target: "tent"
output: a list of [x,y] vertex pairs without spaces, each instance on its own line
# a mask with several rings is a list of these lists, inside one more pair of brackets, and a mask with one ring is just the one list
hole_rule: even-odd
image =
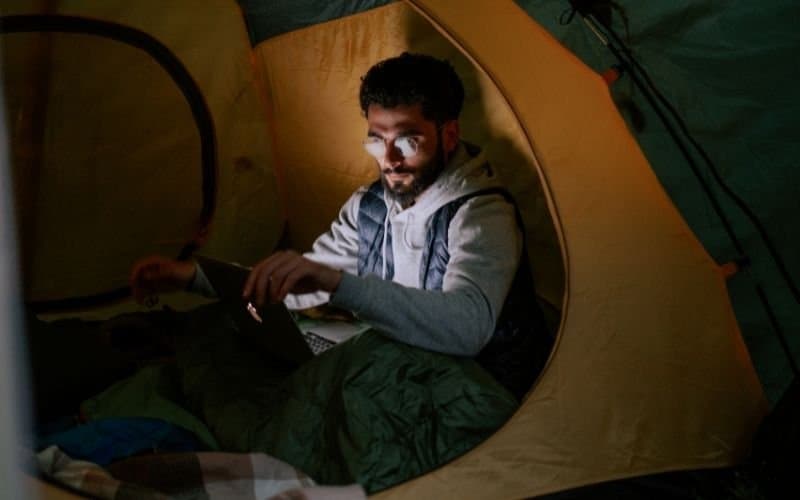
[[[607,83],[532,19],[519,5],[546,19],[536,2],[453,2],[426,0],[399,2],[297,2],[289,8],[220,0],[199,6],[185,2],[106,2],[96,5],[65,1],[32,6],[30,2],[8,2],[3,14],[61,14],[110,23],[147,34],[174,54],[196,84],[214,122],[211,144],[191,95],[149,50],[107,36],[81,33],[3,35],[6,93],[25,301],[54,306],[77,297],[97,299],[123,286],[134,258],[153,251],[176,254],[201,245],[205,252],[233,261],[253,263],[281,241],[303,249],[327,224],[346,195],[374,175],[371,161],[356,149],[364,128],[355,99],[359,76],[375,61],[408,49],[450,58],[465,79],[469,103],[463,117],[464,136],[483,144],[522,208],[540,300],[549,305],[559,334],[548,365],[513,418],[487,442],[442,468],[377,495],[386,498],[521,498],[614,479],[668,471],[728,466],[742,460],[768,405],[750,354],[759,341],[745,343],[738,324],[763,323],[747,315],[738,323],[729,299],[725,271],[699,240],[664,188],[681,204],[691,204],[675,194],[688,180],[672,170],[675,157],[660,135],[642,135],[641,142],[668,153],[653,156],[662,164],[658,179],[613,102]],[[793,197],[783,193],[772,200],[775,212],[790,211]],[[715,225],[702,205],[692,226]],[[786,145],[774,163],[792,160],[791,147]],[[792,325],[791,306],[786,306],[779,319]],[[791,193],[791,172],[777,182]],[[217,169],[206,169],[211,146]]]

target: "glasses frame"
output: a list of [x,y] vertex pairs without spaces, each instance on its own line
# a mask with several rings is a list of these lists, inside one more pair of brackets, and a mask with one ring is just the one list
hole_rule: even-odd
[[403,159],[408,159],[414,157],[419,153],[421,136],[417,135],[402,135],[392,138],[385,138],[374,135],[370,135],[363,140],[362,144],[366,152],[375,158],[379,160],[386,155],[390,147],[399,152]]

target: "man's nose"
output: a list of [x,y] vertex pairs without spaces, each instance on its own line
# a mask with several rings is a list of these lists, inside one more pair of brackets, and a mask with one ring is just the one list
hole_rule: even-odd
[[386,144],[385,152],[383,156],[382,161],[385,165],[394,166],[399,164],[403,161],[403,156],[400,150],[395,145],[393,141]]

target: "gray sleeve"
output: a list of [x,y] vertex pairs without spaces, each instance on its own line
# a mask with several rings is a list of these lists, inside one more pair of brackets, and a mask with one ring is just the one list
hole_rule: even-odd
[[464,356],[475,356],[491,338],[498,317],[516,271],[521,252],[521,235],[515,221],[513,207],[499,196],[486,196],[472,199],[462,207],[451,222],[449,230],[449,248],[451,256],[444,278],[442,291],[430,291],[407,287],[372,276],[360,277],[345,273],[337,290],[331,297],[331,303],[338,307],[347,308],[385,334],[397,340],[438,352]]

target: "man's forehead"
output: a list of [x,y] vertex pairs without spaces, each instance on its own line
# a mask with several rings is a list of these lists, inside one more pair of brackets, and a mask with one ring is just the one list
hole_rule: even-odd
[[420,104],[410,105],[400,105],[390,108],[386,108],[377,104],[371,104],[367,110],[367,120],[370,130],[382,130],[408,128],[422,129],[436,126],[433,122],[425,118],[422,113],[422,109]]

